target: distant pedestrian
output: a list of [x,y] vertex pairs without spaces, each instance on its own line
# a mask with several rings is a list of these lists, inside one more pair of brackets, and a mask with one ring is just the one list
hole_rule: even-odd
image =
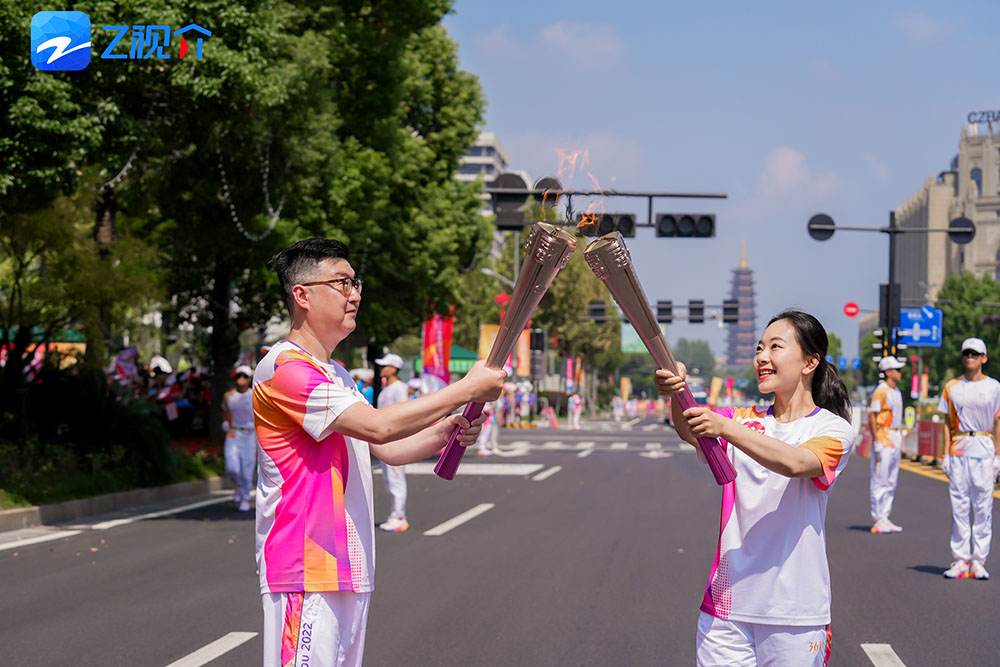
[[[698,448],[698,437],[720,437],[737,472],[735,480],[723,486],[721,522],[716,554],[702,601],[696,640],[697,665],[739,666],[772,665],[821,667],[829,662],[831,589],[825,539],[825,519],[830,490],[849,461],[855,433],[849,422],[848,394],[835,367],[825,360],[829,343],[825,329],[814,317],[801,311],[787,310],[771,319],[758,343],[753,362],[760,394],[774,393],[774,403],[766,408],[750,407],[715,409],[700,405],[683,411],[678,401],[672,400],[673,421],[681,438]],[[678,375],[662,369],[655,372],[655,384],[661,395],[675,396],[684,389],[685,368],[678,363]]]
[[897,484],[902,450],[903,411],[902,396],[897,384],[901,381],[901,368],[905,365],[893,356],[886,356],[879,361],[878,368],[884,375],[884,381],[879,384],[873,393],[868,416],[868,427],[871,434],[870,473],[870,511],[873,524],[871,532],[877,534],[898,533],[903,529],[891,521],[890,516]]
[[583,403],[581,397],[577,392],[573,392],[568,399],[568,409],[571,422],[571,426],[573,430],[581,430],[580,419],[583,409]]
[[948,476],[953,520],[950,545],[954,561],[944,573],[945,578],[964,578],[989,579],[989,574],[984,565],[991,548],[994,482],[1000,462],[997,458],[996,441],[1000,434],[1000,382],[984,374],[982,369],[988,360],[985,342],[978,338],[967,338],[962,345],[963,376],[950,381],[945,385],[937,409],[947,414],[945,429],[946,441],[950,443],[948,454],[943,459],[942,467]]
[[[407,484],[404,467],[382,462],[384,488],[391,499],[391,509],[388,518],[377,526],[382,530],[388,532],[403,532],[409,528],[406,509],[407,493]],[[374,362],[381,367],[380,376],[384,382],[377,400],[377,407],[381,409],[393,404],[409,400],[407,384],[399,379],[398,374],[404,364],[400,355],[389,353]]]
[[624,400],[620,394],[616,393],[612,400],[612,411],[615,422],[620,422],[624,415]]
[[478,449],[477,454],[480,456],[491,456],[497,448],[497,431],[498,427],[497,420],[497,402],[488,402],[484,404],[483,414],[487,416],[479,435],[478,442]]
[[470,422],[452,411],[471,401],[493,400],[498,396],[505,374],[477,362],[464,378],[431,395],[377,409],[365,402],[346,369],[330,361],[336,347],[355,329],[363,284],[348,261],[348,246],[332,239],[306,239],[280,251],[269,263],[278,275],[292,324],[288,336],[274,345],[253,373],[253,402],[260,468],[257,488],[256,555],[264,616],[263,649],[265,667],[356,666],[362,663],[375,559],[371,455],[396,466],[424,459],[443,447],[457,425],[461,447],[476,442],[482,420]]
[[256,464],[256,441],[252,395],[250,388],[253,372],[248,365],[240,365],[235,372],[235,387],[224,394],[223,401],[223,429],[226,434],[224,449],[225,469],[235,489],[234,499],[240,512],[250,511],[250,502]]

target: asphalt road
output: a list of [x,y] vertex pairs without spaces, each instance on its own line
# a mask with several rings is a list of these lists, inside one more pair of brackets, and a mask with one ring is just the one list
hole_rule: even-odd
[[[508,456],[478,457],[469,451],[455,481],[446,482],[428,473],[433,460],[409,470],[409,532],[377,535],[377,576],[369,620],[366,665],[692,665],[698,608],[717,540],[720,492],[708,471],[670,429],[649,418],[625,424],[585,422],[586,431],[507,430],[500,437]],[[260,665],[261,613],[253,560],[253,521],[224,498],[202,508],[116,525],[100,524],[110,516],[70,525],[0,536],[0,664],[21,665],[228,665]],[[833,665],[872,665],[860,644],[888,644],[904,665],[997,665],[997,641],[992,622],[997,609],[997,582],[947,581],[940,574],[949,563],[950,512],[946,485],[939,480],[901,471],[893,520],[905,528],[901,535],[877,536],[869,533],[867,460],[855,457],[833,490],[826,521],[833,588]],[[385,517],[390,503],[376,478],[375,517]],[[432,530],[474,508],[479,513],[449,530]],[[30,544],[26,540],[55,535],[58,539]]]

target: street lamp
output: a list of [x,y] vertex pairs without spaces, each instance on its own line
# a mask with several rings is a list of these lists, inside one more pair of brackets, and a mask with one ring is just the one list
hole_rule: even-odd
[[485,275],[493,277],[498,279],[513,289],[515,285],[514,281],[496,272],[491,269],[483,267],[479,271]]

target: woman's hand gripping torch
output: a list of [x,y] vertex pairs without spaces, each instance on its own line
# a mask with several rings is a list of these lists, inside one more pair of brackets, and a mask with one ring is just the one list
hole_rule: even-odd
[[[605,284],[627,319],[632,324],[659,368],[677,373],[677,365],[656,322],[634,270],[629,252],[620,233],[616,232],[602,237],[590,243],[584,251],[584,257],[595,274]],[[736,472],[718,438],[699,437],[698,442],[718,484],[722,485],[735,480]],[[690,389],[686,388],[674,397],[684,410],[696,405]]]
[[[574,236],[560,228],[546,222],[539,222],[533,225],[526,246],[526,254],[505,315],[486,361],[487,368],[501,369],[511,354],[523,329],[558,272],[565,267],[575,251],[576,243]],[[465,450],[457,441],[459,428],[455,427],[434,470],[439,477],[449,480],[453,479]],[[471,422],[481,414],[484,404],[479,401],[466,405],[463,416]]]

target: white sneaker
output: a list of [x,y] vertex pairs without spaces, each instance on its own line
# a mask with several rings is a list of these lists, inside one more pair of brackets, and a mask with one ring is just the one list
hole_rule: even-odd
[[886,519],[886,523],[893,533],[897,533],[902,532],[903,529],[899,526],[895,524],[890,520]]
[[388,532],[401,532],[405,531],[409,528],[409,524],[405,518],[390,517],[378,526],[381,530]]
[[250,510],[250,505],[248,501],[244,500],[240,502],[238,509],[241,512],[249,512]]
[[981,580],[985,580],[989,579],[989,574],[983,565],[983,564],[977,561],[973,561],[971,564],[971,576],[976,579]]
[[880,519],[875,522],[870,531],[874,534],[889,534],[894,532],[892,525],[885,519]]
[[952,563],[950,568],[943,573],[943,577],[951,579],[968,578],[969,574],[969,563],[962,561],[956,561]]
[[234,492],[233,501],[235,503],[239,503],[242,501],[242,497],[238,489]]

